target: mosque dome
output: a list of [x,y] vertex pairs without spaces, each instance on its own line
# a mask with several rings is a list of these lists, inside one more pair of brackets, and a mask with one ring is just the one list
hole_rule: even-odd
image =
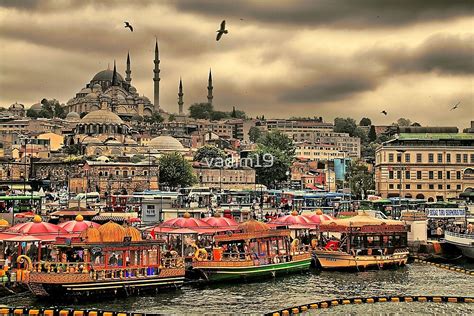
[[115,139],[110,139],[106,141],[105,144],[108,145],[121,145],[123,144],[119,141]]
[[[111,82],[113,78],[113,70],[107,69],[97,73],[92,79],[91,82],[108,81],[110,81]],[[116,74],[117,76],[117,80],[120,81],[124,81],[123,77],[117,72]]]
[[137,141],[134,140],[134,139],[127,137],[126,139],[125,137],[124,144],[129,145],[138,145]]
[[23,104],[20,104],[16,102],[14,104],[10,105],[9,110],[25,109],[23,108],[25,108]]
[[68,121],[79,121],[80,119],[80,115],[76,112],[69,112],[66,116],[65,120],[66,119]]
[[89,226],[89,227],[82,231],[80,235],[80,238],[90,243],[98,243],[102,242],[102,239],[101,234],[98,228],[91,226]]
[[93,90],[94,92],[98,91],[102,91],[102,86],[99,84],[97,83],[93,85]]
[[136,93],[137,91],[138,90],[134,87],[132,85],[129,89],[129,92],[132,93]]
[[141,232],[137,229],[133,227],[129,226],[125,228],[125,229],[127,236],[131,237],[131,241],[142,241],[142,237]]
[[114,222],[110,221],[109,222],[99,227],[98,229],[102,238],[103,243],[104,242],[123,242],[124,238],[128,236],[126,229],[122,226]]
[[166,135],[162,135],[154,138],[150,141],[148,146],[156,150],[161,151],[184,151],[185,149],[184,147],[178,140],[171,136]]
[[99,110],[93,111],[84,116],[81,121],[82,124],[100,123],[101,124],[123,124],[123,122],[121,118],[116,114],[108,110],[100,109],[102,110]]
[[82,144],[86,145],[87,144],[102,144],[102,140],[101,142],[98,138],[90,136],[89,136],[87,137],[86,137],[82,140]]
[[251,233],[265,231],[270,230],[270,228],[267,224],[251,219],[251,220],[241,223],[238,227],[238,229],[243,231],[244,232]]
[[93,91],[89,88],[84,88],[79,92],[82,94],[87,94],[92,92]]
[[30,109],[38,112],[42,110],[42,104],[40,103],[37,103],[33,104],[30,108]]
[[85,96],[85,98],[90,99],[97,99],[97,97],[98,97],[96,93],[91,92],[89,93]]

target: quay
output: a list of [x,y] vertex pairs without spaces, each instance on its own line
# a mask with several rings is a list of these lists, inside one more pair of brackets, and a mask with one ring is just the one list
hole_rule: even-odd
[[56,307],[52,308],[37,309],[33,308],[17,307],[0,307],[0,316],[155,316],[159,314],[143,313],[122,312],[91,309],[82,310],[80,309],[65,309]]

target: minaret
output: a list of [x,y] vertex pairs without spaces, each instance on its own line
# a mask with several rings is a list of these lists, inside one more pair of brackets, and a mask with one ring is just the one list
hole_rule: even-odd
[[156,112],[158,112],[160,108],[159,99],[159,88],[160,76],[159,78],[160,71],[159,66],[160,62],[159,58],[159,54],[158,43],[156,39],[155,45],[155,49],[154,70],[154,79],[153,77],[154,85],[154,107]]
[[131,78],[131,69],[130,65],[131,67],[129,52],[127,54],[127,60],[126,75],[126,79],[125,79],[128,84],[130,85],[132,79]]
[[210,104],[212,104],[213,97],[212,93],[213,89],[212,80],[212,73],[210,68],[208,80],[208,85],[207,90],[208,88],[208,93],[207,97],[209,105]]
[[113,71],[112,82],[111,86],[112,86],[111,106],[110,110],[113,112],[115,112],[117,103],[117,92],[115,86],[117,86],[117,75],[116,66],[116,62],[114,59],[114,66]]
[[117,84],[117,78],[116,65],[116,61],[114,60],[113,76],[112,77],[112,86],[118,85]]
[[179,86],[178,97],[179,115],[183,115],[183,103],[184,105],[183,99],[183,95],[184,97],[182,82],[181,77],[180,79]]

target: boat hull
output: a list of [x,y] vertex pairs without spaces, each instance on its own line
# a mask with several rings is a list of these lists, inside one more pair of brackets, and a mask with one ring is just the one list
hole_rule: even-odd
[[469,235],[449,232],[445,232],[445,240],[446,242],[455,246],[459,249],[461,250],[462,254],[466,257],[470,259],[474,259],[474,235]]
[[312,258],[309,253],[307,256],[287,262],[261,265],[244,265],[240,266],[234,265],[220,265],[208,264],[214,262],[204,262],[196,264],[193,269],[198,271],[198,274],[205,280],[209,282],[218,282],[232,280],[247,280],[261,278],[271,277],[309,270]]
[[331,269],[370,268],[374,267],[383,268],[393,266],[401,266],[406,264],[408,259],[408,252],[401,252],[389,255],[382,255],[370,256],[366,255],[356,256],[340,251],[315,250],[314,254],[321,268],[326,269]]
[[180,288],[184,284],[185,269],[167,269],[161,271],[159,275],[137,277],[95,280],[88,274],[73,273],[67,274],[60,274],[31,272],[27,283],[30,290],[35,296],[40,297],[54,299],[61,299],[71,297],[75,297],[86,296],[91,298],[109,296],[131,296],[146,292]]

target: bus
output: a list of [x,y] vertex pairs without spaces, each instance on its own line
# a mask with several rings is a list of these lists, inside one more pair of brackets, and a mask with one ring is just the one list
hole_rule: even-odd
[[34,210],[41,210],[42,206],[42,197],[35,195],[9,195],[5,196],[0,196],[0,213],[3,218],[13,225],[15,224],[15,219],[14,221],[15,214],[25,212],[30,212]]

